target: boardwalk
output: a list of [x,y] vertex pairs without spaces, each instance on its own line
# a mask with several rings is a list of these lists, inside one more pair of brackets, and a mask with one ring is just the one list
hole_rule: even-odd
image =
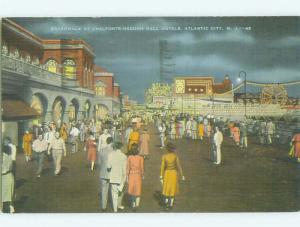
[[[235,147],[229,138],[225,138],[223,148],[222,165],[216,166],[211,163],[210,158],[208,141],[203,142],[183,139],[175,142],[182,165],[186,181],[180,183],[180,193],[177,198],[173,212],[219,212],[224,211],[228,212],[247,211],[294,211],[299,209],[299,177],[300,165],[288,159],[286,150],[279,147],[266,147],[254,144],[253,138],[247,151]],[[23,155],[19,154],[17,158],[17,173],[16,206],[16,212],[100,212],[98,190],[98,170],[90,172],[86,159],[86,154],[82,151],[75,154],[69,154],[63,161],[63,174],[57,177],[53,176],[51,162],[46,161],[44,173],[41,178],[36,178],[34,174],[35,170],[35,162],[25,163]],[[141,200],[141,206],[139,212],[164,212],[159,203],[161,186],[159,180],[159,175],[161,156],[164,151],[159,148],[159,139],[152,127],[150,128],[151,138],[150,156],[145,165],[145,178],[143,182],[143,192]],[[124,212],[130,212],[125,199],[124,203],[126,208]]]

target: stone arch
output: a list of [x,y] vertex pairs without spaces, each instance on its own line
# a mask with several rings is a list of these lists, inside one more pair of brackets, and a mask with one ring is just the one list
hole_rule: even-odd
[[38,92],[33,94],[31,100],[31,104],[30,104],[32,108],[34,108],[37,112],[41,114],[41,117],[37,119],[37,123],[43,123],[45,121],[45,117],[48,110],[48,100],[46,96],[43,94]]
[[80,105],[78,99],[74,98],[73,98],[70,103],[68,107],[69,122],[76,121],[78,120],[78,114]]
[[64,115],[66,107],[66,100],[61,96],[57,96],[54,100],[52,106],[52,119],[59,128],[61,124],[63,121],[64,123]]

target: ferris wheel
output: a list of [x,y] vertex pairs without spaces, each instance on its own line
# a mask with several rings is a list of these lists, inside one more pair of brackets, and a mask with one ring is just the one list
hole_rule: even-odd
[[278,84],[276,85],[270,85],[265,86],[262,88],[261,97],[261,103],[264,104],[277,104],[284,105],[287,103],[288,99],[288,95],[287,91],[283,85],[282,84]]

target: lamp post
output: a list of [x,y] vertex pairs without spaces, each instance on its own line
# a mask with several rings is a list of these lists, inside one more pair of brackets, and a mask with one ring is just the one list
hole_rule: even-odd
[[240,71],[239,73],[238,80],[241,81],[241,76],[244,76],[244,81],[243,79],[244,83],[244,114],[246,120],[247,114],[247,91],[246,87],[247,83],[247,75],[245,71]]

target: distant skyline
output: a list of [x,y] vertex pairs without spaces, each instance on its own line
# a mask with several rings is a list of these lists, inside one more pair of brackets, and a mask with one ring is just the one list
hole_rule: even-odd
[[[55,39],[83,39],[92,46],[96,55],[95,63],[100,66],[115,74],[116,82],[120,84],[123,92],[139,102],[144,102],[144,90],[154,82],[159,82],[160,73],[159,54],[159,40],[166,40],[169,44],[174,46],[173,54],[174,70],[174,76],[188,75],[193,76],[205,76],[210,75],[215,77],[217,82],[223,80],[225,74],[229,75],[231,80],[235,83],[240,70],[247,72],[247,79],[259,82],[282,82],[300,79],[300,17],[202,17],[172,18],[167,18],[9,18],[42,38]],[[299,87],[294,87],[288,90],[291,96],[300,96]]]

